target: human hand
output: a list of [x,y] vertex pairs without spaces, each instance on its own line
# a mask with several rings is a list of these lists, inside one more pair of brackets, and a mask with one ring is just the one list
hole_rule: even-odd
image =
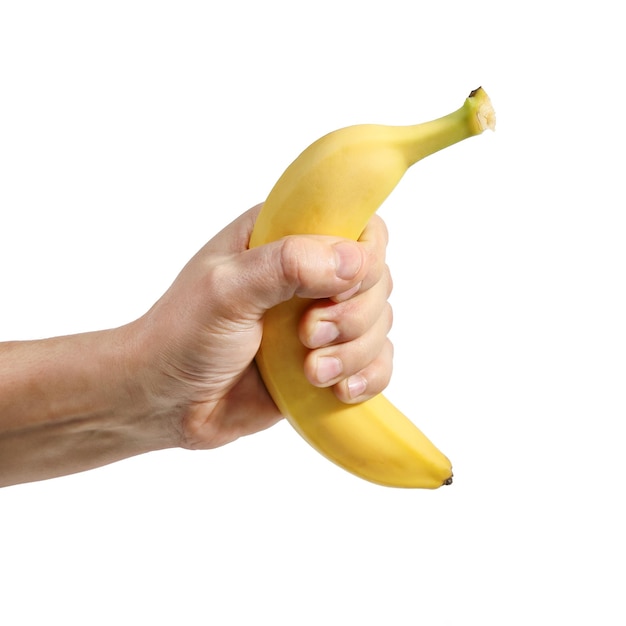
[[253,360],[261,341],[263,315],[269,308],[296,295],[314,299],[303,316],[299,329],[300,339],[309,350],[303,366],[310,383],[322,387],[331,386],[339,399],[348,403],[365,400],[382,391],[390,380],[393,347],[387,337],[393,319],[388,299],[393,284],[384,258],[388,235],[383,221],[375,215],[357,243],[335,237],[297,236],[248,250],[248,243],[260,205],[247,211],[208,242],[188,263],[162,298],[141,318],[128,326],[134,366],[138,368],[144,394],[156,413],[168,416],[180,437],[179,445],[190,449],[213,448],[274,425],[282,417],[264,386]]

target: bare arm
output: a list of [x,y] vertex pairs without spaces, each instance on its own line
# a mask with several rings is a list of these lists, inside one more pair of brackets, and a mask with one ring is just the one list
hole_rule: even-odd
[[129,370],[128,328],[111,330],[35,341],[0,344],[0,486],[54,477],[92,468],[145,452],[178,445],[179,437],[171,416],[156,414]]

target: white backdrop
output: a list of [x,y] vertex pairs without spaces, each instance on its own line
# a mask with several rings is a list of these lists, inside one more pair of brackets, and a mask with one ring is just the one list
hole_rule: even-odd
[[626,346],[624,140],[624,41],[617,3],[532,1],[517,9],[503,3],[320,0],[308,6],[293,2],[76,1],[0,3],[0,340],[36,338],[116,326],[138,317],[161,295],[187,260],[226,223],[263,198],[285,166],[309,143],[327,131],[356,122],[414,123],[444,114],[459,106],[472,88],[484,86],[499,116],[497,130],[448,149],[415,166],[381,209],[390,231],[389,260],[394,278],[394,375],[386,395],[417,423],[454,462],[455,484],[434,492],[385,489],[360,481],[323,460],[286,423],[213,452],[167,451],[139,457],[87,473],[0,490],[0,622],[6,626],[124,624],[426,625],[624,624],[624,466],[621,460]]

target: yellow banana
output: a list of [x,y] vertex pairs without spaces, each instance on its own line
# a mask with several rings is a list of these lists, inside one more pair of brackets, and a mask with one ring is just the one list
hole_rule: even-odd
[[[279,178],[266,200],[254,226],[249,246],[254,247],[294,234],[322,234],[358,239],[369,220],[411,165],[426,156],[495,126],[495,115],[486,91],[480,88],[471,93],[461,108],[443,117],[417,125],[395,126],[368,124],[351,126],[327,134],[306,148]],[[302,372],[306,350],[297,337],[297,324],[310,301],[296,297],[271,309],[265,316],[262,342],[256,361],[265,384],[278,407],[304,439],[323,455],[344,469],[366,480],[385,486],[433,489],[452,482],[452,464],[413,423],[382,395],[355,405],[348,405],[338,400],[330,388],[317,388],[309,383]]]

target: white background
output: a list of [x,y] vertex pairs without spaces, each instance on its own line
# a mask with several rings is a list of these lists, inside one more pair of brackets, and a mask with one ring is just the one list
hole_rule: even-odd
[[440,625],[625,624],[623,424],[626,412],[624,117],[624,37],[619,3],[531,1],[522,4],[412,1],[218,2],[110,0],[103,2],[0,1],[0,340],[36,338],[110,327],[135,319],[152,305],[199,247],[239,213],[263,199],[282,170],[304,147],[326,131],[357,122],[415,123],[458,108],[471,89],[483,85],[498,114],[498,128],[416,164],[380,211],[390,230],[389,260],[394,278],[394,376],[386,395],[417,423],[454,462],[455,485],[432,492],[385,489],[360,481],[322,459],[286,423],[213,452],[169,451],[146,455],[83,474],[0,490],[0,622],[7,626],[109,624]]

